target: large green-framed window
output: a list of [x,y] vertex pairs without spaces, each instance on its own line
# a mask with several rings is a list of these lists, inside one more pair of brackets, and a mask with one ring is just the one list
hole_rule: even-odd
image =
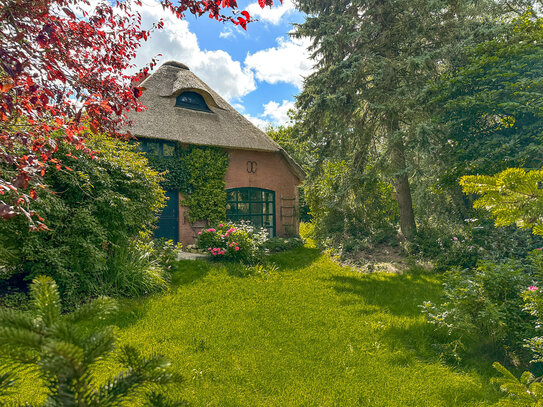
[[243,220],[252,222],[255,226],[267,228],[271,236],[275,236],[276,215],[275,212],[275,192],[269,190],[257,188],[237,188],[227,190],[227,207],[226,216],[229,221],[236,222]]

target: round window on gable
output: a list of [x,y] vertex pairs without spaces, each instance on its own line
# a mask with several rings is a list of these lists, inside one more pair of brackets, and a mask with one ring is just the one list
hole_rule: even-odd
[[211,112],[204,99],[199,93],[187,91],[182,93],[176,98],[176,102],[175,106],[189,109],[194,110],[207,112]]

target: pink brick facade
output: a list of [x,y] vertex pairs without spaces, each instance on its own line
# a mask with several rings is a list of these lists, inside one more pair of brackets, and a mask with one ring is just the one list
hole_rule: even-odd
[[[298,186],[300,182],[291,169],[283,156],[278,152],[268,152],[228,149],[229,159],[229,165],[225,177],[226,189],[250,187],[270,190],[275,192],[275,223],[276,236],[281,237],[293,236],[298,234]],[[180,196],[179,221],[179,241],[184,245],[193,244],[198,231],[204,227],[203,223],[191,225],[184,215],[184,209],[182,205],[182,196]]]

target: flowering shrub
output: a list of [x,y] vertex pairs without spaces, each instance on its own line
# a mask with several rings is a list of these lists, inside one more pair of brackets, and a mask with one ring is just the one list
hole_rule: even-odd
[[208,251],[214,258],[241,261],[246,263],[250,263],[258,261],[264,253],[264,244],[268,239],[268,233],[264,228],[259,229],[247,223],[232,224],[224,222],[214,227],[207,228],[200,232],[196,243],[198,248]]
[[481,262],[476,269],[457,269],[447,272],[444,277],[442,302],[435,304],[428,301],[422,305],[429,322],[445,333],[448,342],[443,349],[454,358],[460,358],[463,354],[476,352],[494,356],[500,355],[502,360],[509,359],[519,362],[526,362],[530,359],[525,350],[525,340],[534,335],[534,318],[526,308],[522,292],[535,293],[539,291],[533,283],[529,266],[518,261],[510,260],[504,263]]

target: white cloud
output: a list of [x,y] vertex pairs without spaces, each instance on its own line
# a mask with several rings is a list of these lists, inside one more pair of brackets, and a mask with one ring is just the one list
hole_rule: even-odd
[[283,0],[282,4],[278,6],[269,7],[261,8],[258,2],[253,3],[249,5],[246,9],[253,18],[257,18],[261,21],[269,23],[276,25],[280,22],[284,15],[294,12],[295,8],[292,0]]
[[158,58],[159,64],[170,60],[174,60],[185,63],[190,69],[212,88],[227,100],[231,100],[245,95],[256,89],[254,73],[246,68],[242,68],[240,61],[234,61],[228,53],[221,50],[211,51],[200,49],[196,35],[190,31],[188,21],[178,19],[170,12],[163,9],[156,0],[148,1],[140,9],[143,27],[150,27],[153,22],[163,19],[164,23],[164,29],[153,32],[148,41],[143,43],[142,47],[138,50],[135,62],[136,66],[141,67],[150,62],[159,53],[163,55]]
[[274,125],[288,125],[291,121],[288,115],[288,111],[294,108],[294,102],[285,100],[280,104],[274,101],[271,101],[264,105],[264,113],[260,116],[271,118]]
[[265,131],[272,123],[263,119],[256,117],[252,116],[249,114],[244,114],[244,117],[250,121],[256,126],[260,128],[261,130]]
[[274,48],[265,49],[252,54],[248,54],[245,60],[246,67],[254,70],[257,79],[272,84],[280,82],[284,82],[292,84],[301,89],[303,84],[303,79],[311,73],[313,69],[313,63],[310,59],[309,53],[307,49],[310,44],[309,39],[296,39],[279,37],[277,40],[278,46]]
[[223,31],[219,33],[219,38],[223,38],[226,39],[230,38],[234,36],[234,32],[232,28],[230,27],[226,27]]

